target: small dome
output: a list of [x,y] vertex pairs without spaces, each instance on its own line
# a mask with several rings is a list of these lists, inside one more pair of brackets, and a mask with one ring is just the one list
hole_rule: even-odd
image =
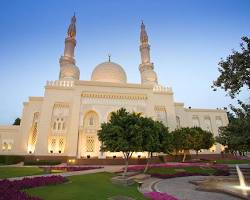
[[125,72],[121,66],[113,62],[105,62],[96,66],[92,73],[91,78],[92,81],[108,82],[119,83],[126,83],[127,81],[127,77]]

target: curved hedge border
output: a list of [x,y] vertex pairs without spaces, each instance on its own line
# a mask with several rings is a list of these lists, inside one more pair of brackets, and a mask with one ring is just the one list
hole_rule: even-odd
[[34,160],[26,160],[25,162],[24,160],[24,165],[56,165],[61,164],[61,161],[51,160],[36,160],[38,161]]
[[46,170],[60,170],[69,172],[76,171],[83,171],[87,170],[100,169],[104,167],[92,167],[88,166],[84,167],[72,166],[51,166],[47,167],[39,167]]
[[20,162],[24,161],[25,157],[24,156],[10,155],[0,155],[0,164],[8,165],[20,163]]

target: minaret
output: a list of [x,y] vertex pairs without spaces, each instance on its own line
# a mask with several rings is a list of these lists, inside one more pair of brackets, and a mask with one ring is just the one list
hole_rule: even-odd
[[76,45],[76,38],[75,40],[76,34],[76,19],[75,15],[74,15],[71,20],[71,24],[70,24],[67,32],[67,36],[65,40],[65,44],[64,55],[62,56],[61,57],[59,61],[60,65],[60,72],[59,79],[62,80],[79,80],[80,73],[79,69],[75,64],[74,54],[74,50]]
[[157,84],[157,75],[154,71],[154,68],[153,63],[150,62],[150,46],[148,43],[148,37],[147,32],[146,32],[144,23],[142,22],[141,26],[140,41],[141,62],[139,68],[141,75],[141,83],[144,84],[153,85]]

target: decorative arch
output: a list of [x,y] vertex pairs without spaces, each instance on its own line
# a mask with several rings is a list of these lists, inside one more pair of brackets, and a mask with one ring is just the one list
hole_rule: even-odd
[[60,153],[58,154],[64,153],[66,143],[66,139],[68,127],[68,123],[70,110],[69,103],[65,102],[56,102],[54,105],[52,112],[51,123],[50,133],[48,139],[48,152],[52,154],[53,153]]
[[88,111],[85,115],[83,119],[83,125],[84,129],[88,128],[92,128],[90,129],[94,128],[99,127],[99,117],[97,113],[98,112],[96,112],[92,110],[93,111]]
[[37,140],[38,126],[39,116],[39,112],[35,112],[33,116],[33,119],[30,131],[28,142],[28,151],[29,153],[33,153],[35,151],[35,147]]
[[192,118],[192,126],[195,127],[200,127],[200,121],[198,116],[194,115]]
[[97,112],[93,110],[92,110],[85,112],[83,119],[83,131],[81,135],[80,144],[80,151],[82,156],[95,156],[95,155],[99,149],[98,147],[97,149],[98,140],[97,136],[97,132],[100,126],[100,120],[99,116]]
[[204,118],[205,128],[206,130],[212,132],[212,128],[211,119],[209,116],[207,116]]

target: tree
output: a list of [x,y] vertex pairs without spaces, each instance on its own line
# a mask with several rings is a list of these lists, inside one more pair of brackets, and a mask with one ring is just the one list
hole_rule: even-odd
[[172,132],[173,138],[173,146],[177,154],[180,150],[182,150],[184,151],[183,155],[183,159],[182,162],[184,162],[186,158],[186,152],[191,149],[192,149],[193,145],[192,136],[192,132],[191,128],[187,128],[189,127],[185,128],[181,128],[177,129]]
[[198,158],[198,152],[203,149],[207,149],[211,148],[214,143],[215,143],[215,140],[212,133],[204,130],[199,127],[193,127],[192,129],[191,127],[192,143],[192,149],[196,151],[196,155]]
[[214,83],[213,84],[212,88],[213,87],[215,91],[218,87],[223,89],[233,98],[238,94],[239,94],[242,88],[245,87],[249,90],[250,88],[250,39],[247,37],[242,37],[242,43],[240,44],[241,50],[240,52],[238,51],[233,50],[232,54],[227,57],[225,61],[222,59],[219,63],[220,67],[218,69],[220,73],[220,75]]
[[235,155],[239,154],[240,155],[244,155],[246,151],[247,152],[250,151],[250,105],[240,102],[241,107],[239,108],[232,107],[231,109],[232,109],[234,113],[234,117],[231,116],[228,126],[222,127],[220,127],[219,132],[219,136],[215,138],[217,142],[227,147],[227,150]]
[[[216,90],[216,88],[221,88],[225,90],[229,94],[231,98],[234,98],[241,92],[242,88],[250,89],[250,39],[247,37],[242,37],[242,41],[244,41],[240,44],[241,50],[239,51],[235,51],[233,50],[232,54],[227,57],[226,60],[221,60],[219,69],[220,75],[214,83],[212,87]],[[250,120],[250,103],[246,104],[239,100],[238,99],[239,108],[229,105],[234,114],[228,112],[229,124],[225,127],[221,127],[220,132],[218,137],[216,137],[216,141],[226,146],[228,150],[236,155],[238,153],[242,155],[245,152],[250,150],[249,146],[250,138],[249,140]]]
[[143,136],[139,126],[140,118],[141,114],[135,113],[131,113],[127,112],[123,107],[117,111],[111,113],[111,118],[109,122],[105,122],[101,124],[101,128],[98,132],[98,138],[102,143],[101,147],[101,151],[122,152],[125,162],[124,174],[122,175],[125,177],[127,173],[128,166],[128,162],[134,152],[138,152],[142,150],[142,146]]
[[20,118],[16,118],[13,124],[14,125],[20,125],[21,121],[21,119]]
[[154,152],[161,153],[159,152],[167,153],[171,152],[172,148],[171,141],[172,143],[172,138],[170,133],[169,133],[168,129],[163,123],[158,121],[154,121],[153,119],[145,117],[141,117],[140,120],[140,131],[142,131],[143,139],[142,151],[144,151],[148,152],[147,164],[144,170],[144,174],[148,170],[149,164]]

